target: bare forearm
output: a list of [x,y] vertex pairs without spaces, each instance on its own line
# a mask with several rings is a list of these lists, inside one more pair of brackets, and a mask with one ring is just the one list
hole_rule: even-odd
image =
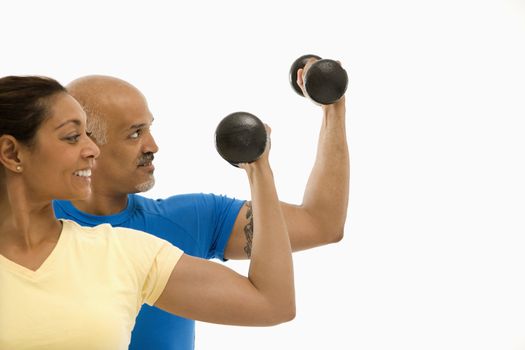
[[253,284],[275,308],[295,312],[294,284],[290,242],[274,183],[273,175],[269,167],[260,166],[253,171],[249,172],[249,178],[252,194],[253,226],[254,233],[250,267],[248,277]]
[[314,217],[314,221],[328,241],[336,241],[342,238],[348,205],[349,195],[349,171],[350,166],[348,146],[346,136],[345,109],[344,100],[335,105],[323,107],[323,121],[320,133],[316,159],[306,187],[303,199],[303,208],[309,212]]

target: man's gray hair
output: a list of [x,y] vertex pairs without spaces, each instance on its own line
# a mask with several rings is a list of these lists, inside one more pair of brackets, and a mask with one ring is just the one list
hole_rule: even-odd
[[107,143],[107,122],[96,109],[91,106],[86,106],[85,104],[81,104],[83,109],[87,116],[87,131],[90,135],[97,145],[103,145]]

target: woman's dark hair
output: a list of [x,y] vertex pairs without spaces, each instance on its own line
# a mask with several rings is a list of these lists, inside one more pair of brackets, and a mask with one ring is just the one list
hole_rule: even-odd
[[7,134],[11,135],[24,144],[31,145],[38,128],[48,115],[49,111],[49,98],[58,93],[67,92],[65,88],[55,80],[47,77],[31,76],[7,76],[0,79],[0,136]]

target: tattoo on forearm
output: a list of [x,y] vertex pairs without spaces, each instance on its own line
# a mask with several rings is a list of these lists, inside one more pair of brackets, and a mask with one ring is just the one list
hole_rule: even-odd
[[246,219],[248,219],[248,223],[247,224],[244,228],[244,232],[246,240],[246,244],[244,248],[244,250],[248,258],[252,257],[251,256],[252,247],[253,233],[253,219],[252,206],[250,201],[249,200],[246,204],[248,208],[248,210],[246,214]]

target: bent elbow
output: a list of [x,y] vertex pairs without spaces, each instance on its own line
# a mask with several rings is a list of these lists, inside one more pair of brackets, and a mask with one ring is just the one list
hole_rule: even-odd
[[281,309],[280,310],[279,314],[277,319],[279,324],[289,322],[293,320],[296,316],[296,308],[295,303],[291,303],[290,305]]
[[333,232],[335,232],[332,236],[331,242],[329,243],[337,243],[341,241],[344,237],[344,228],[342,228],[340,229]]
[[322,236],[323,236],[322,244],[331,244],[340,242],[344,237],[344,227],[333,226],[331,227],[327,227],[321,230],[319,230],[319,232],[323,232]]
[[276,309],[272,312],[272,316],[266,320],[267,322],[267,326],[273,326],[292,321],[296,316],[296,310],[295,303],[290,304],[290,305]]
[[340,242],[344,238],[345,224],[345,223],[327,222],[321,223],[313,226],[312,233],[312,237],[314,234],[318,241],[319,245],[325,245]]
[[296,310],[295,305],[294,305],[285,316],[284,319],[283,323],[285,322],[289,322],[295,319],[296,315]]

